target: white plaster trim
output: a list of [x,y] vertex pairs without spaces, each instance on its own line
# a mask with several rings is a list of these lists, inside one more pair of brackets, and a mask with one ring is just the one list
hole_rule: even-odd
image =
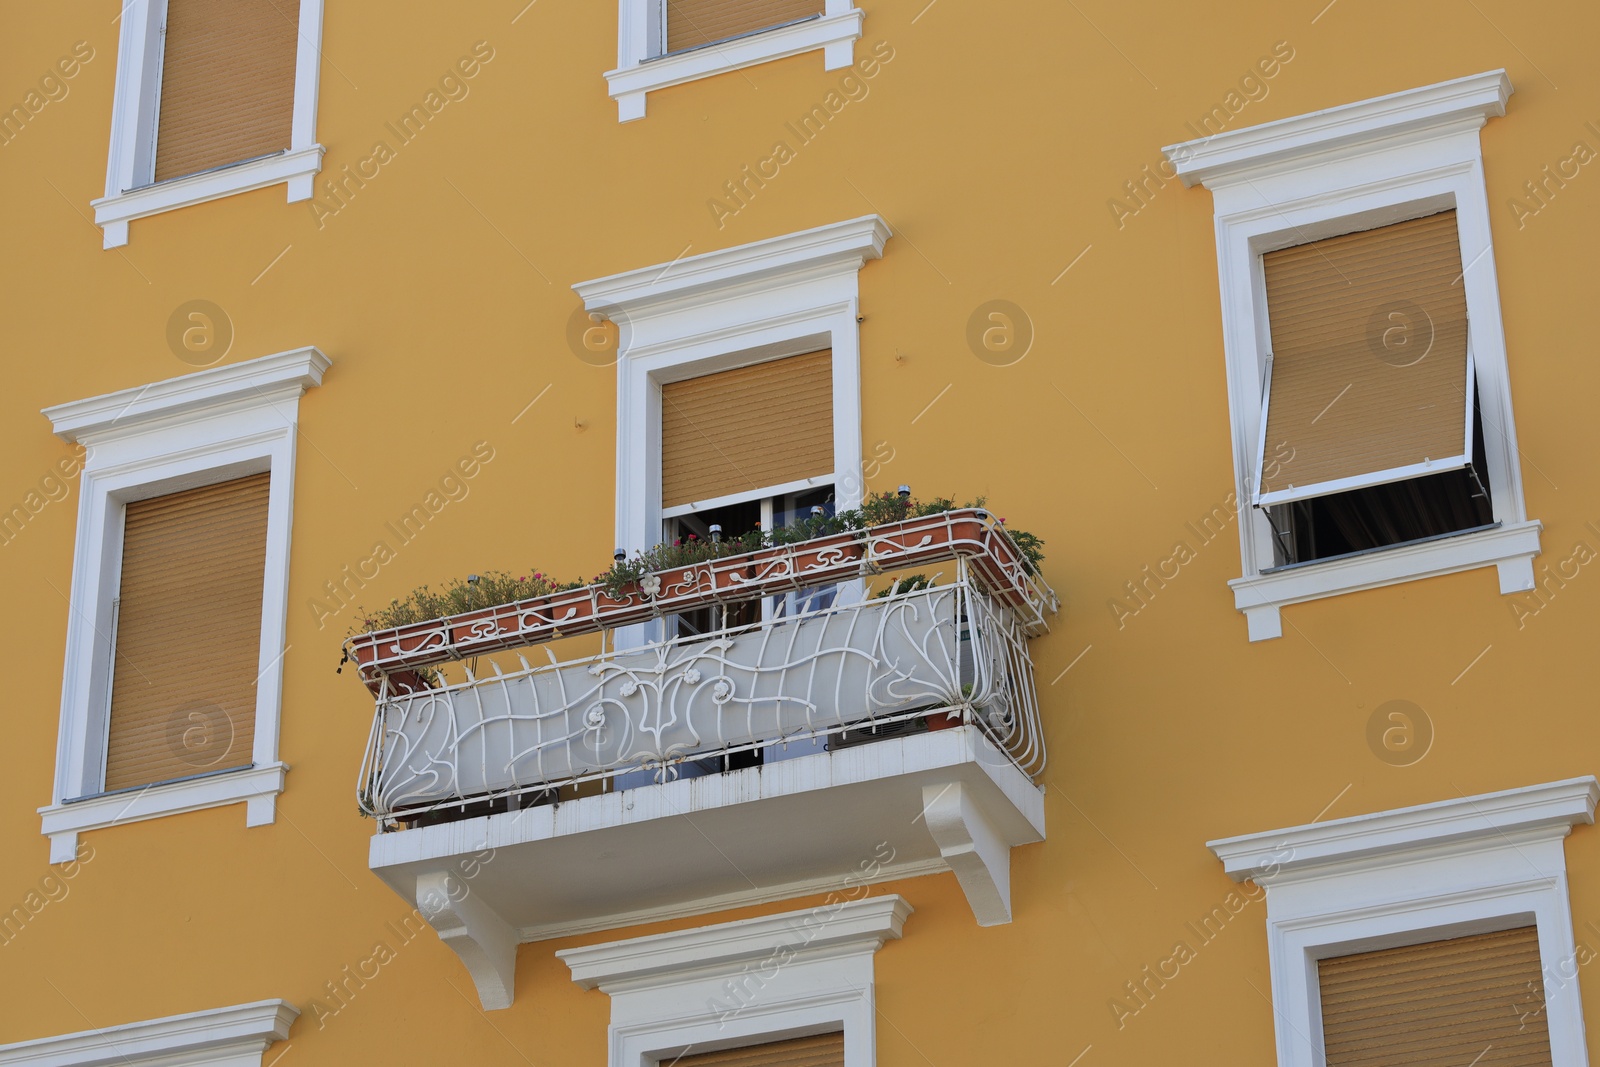
[[1339,864],[1455,842],[1467,849],[1479,839],[1496,839],[1530,830],[1558,830],[1562,836],[1578,823],[1593,824],[1600,783],[1593,775],[1288,828],[1215,840],[1206,843],[1236,882],[1252,878],[1264,886],[1327,864]]
[[834,70],[849,66],[854,60],[854,42],[861,37],[865,14],[849,0],[827,0],[825,12],[821,16],[691,50],[661,56],[660,0],[619,0],[619,67],[605,74],[609,95],[618,102],[620,123],[644,118],[648,92],[818,49],[824,50],[824,70]]
[[680,1056],[812,1033],[843,1031],[846,1067],[870,1067],[875,1061],[873,956],[886,940],[899,938],[912,906],[898,895],[891,895],[557,952],[580,985],[607,991],[612,1003],[608,1061],[609,1067],[644,1067]]
[[[55,857],[72,857],[76,833],[117,823],[247,800],[247,826],[271,824],[285,768],[277,756],[288,602],[288,572],[299,395],[321,381],[330,360],[316,348],[303,348],[46,409],[59,436],[86,445],[75,542],[53,803],[39,810]],[[254,769],[159,785],[133,794],[101,797],[110,653],[103,635],[110,633],[112,604],[120,584],[122,522],[125,503],[264,471],[271,473],[254,737],[251,753],[228,758]]]
[[[858,273],[867,260],[880,258],[891,231],[882,217],[871,215],[576,284],[574,288],[590,312],[608,315],[619,326],[616,546],[630,553],[650,547],[662,539],[660,384],[825,348],[832,348],[834,468],[831,476],[837,508],[855,508],[863,498]],[[624,647],[648,639],[643,627],[630,627],[618,637]]]
[[570,966],[574,982],[586,989],[636,988],[638,983],[673,982],[691,968],[723,966],[761,960],[778,948],[802,939],[807,950],[869,943],[875,951],[884,940],[900,938],[905,920],[914,910],[904,898],[893,894],[829,906],[826,912],[809,909],[559,951],[555,954]]
[[1322,958],[1535,924],[1538,932],[1552,1060],[1557,1067],[1586,1067],[1587,1055],[1563,843],[1574,823],[1592,822],[1600,784],[1587,777],[1209,842],[1235,881],[1250,877],[1266,889],[1268,934],[1279,1067],[1325,1067],[1316,963]]
[[[1229,581],[1237,608],[1249,618],[1251,641],[1281,635],[1280,607],[1294,603],[1494,565],[1499,569],[1501,594],[1534,589],[1533,558],[1540,553],[1541,522],[1533,521],[1368,553]],[[1257,635],[1257,625],[1276,631]]]
[[108,249],[127,245],[130,220],[274,184],[287,182],[289,203],[311,199],[323,151],[316,141],[315,123],[320,74],[324,0],[300,0],[291,143],[284,153],[159,183],[153,181],[157,136],[166,0],[127,0],[120,14],[121,24],[105,196],[92,202],[98,224],[104,228],[104,247]]
[[37,809],[42,818],[42,832],[51,838],[51,863],[68,863],[76,856],[79,832],[185,812],[246,802],[246,826],[268,825],[274,821],[273,797],[283,790],[288,765],[276,763],[187,780],[175,781],[64,804],[54,804]]
[[1281,636],[1280,605],[1476,567],[1498,566],[1502,594],[1531,589],[1540,526],[1526,515],[1479,132],[1488,116],[1502,114],[1511,86],[1503,71],[1492,72],[1165,148],[1186,181],[1202,181],[1213,195],[1237,500],[1253,500],[1255,463],[1260,449],[1263,392],[1270,340],[1261,257],[1266,252],[1455,208],[1470,332],[1493,511],[1500,529],[1266,575],[1276,562],[1270,530],[1263,512],[1242,507],[1239,528],[1243,577],[1232,583],[1252,641]]
[[272,999],[0,1046],[0,1064],[9,1067],[162,1067],[179,1062],[214,1067],[260,1067],[264,1051],[276,1041],[285,1040],[300,1010],[282,999]]
[[1331,149],[1351,149],[1408,132],[1433,130],[1463,121],[1479,128],[1491,117],[1503,116],[1513,88],[1506,72],[1500,69],[1233,131],[1164,147],[1186,186],[1246,178],[1263,169],[1283,167]]

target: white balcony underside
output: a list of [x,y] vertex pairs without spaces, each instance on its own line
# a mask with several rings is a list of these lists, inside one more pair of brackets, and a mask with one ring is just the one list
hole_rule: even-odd
[[[418,885],[438,886],[440,872],[453,872],[457,893],[493,915],[482,924],[526,942],[819,892],[955,869],[984,924],[1009,920],[1009,847],[1044,839],[1043,798],[1038,788],[975,725],[902,737],[721,774],[644,786],[546,806],[378,835],[371,840],[371,869],[407,901],[418,901]],[[476,855],[475,876],[466,877],[462,863]],[[992,901],[996,890],[1004,900],[998,911]]]

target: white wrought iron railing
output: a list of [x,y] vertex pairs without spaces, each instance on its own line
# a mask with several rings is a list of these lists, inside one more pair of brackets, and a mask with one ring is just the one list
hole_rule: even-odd
[[517,807],[560,786],[599,781],[614,789],[633,781],[668,781],[707,760],[760,749],[775,753],[795,744],[838,744],[844,731],[865,735],[936,713],[979,727],[1004,757],[1032,777],[1044,770],[1045,753],[1027,638],[1039,619],[1035,605],[997,597],[963,556],[953,555],[954,572],[928,588],[906,589],[892,583],[886,594],[756,624],[563,662],[531,665],[520,654],[514,671],[490,661],[487,672],[439,688],[397,692],[383,684],[360,778],[360,805],[387,830],[424,815],[498,800]]

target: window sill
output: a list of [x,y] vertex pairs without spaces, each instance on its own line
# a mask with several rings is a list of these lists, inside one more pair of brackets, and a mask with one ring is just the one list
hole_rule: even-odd
[[854,42],[861,37],[864,18],[862,10],[854,8],[839,14],[829,14],[693,50],[653,58],[605,73],[610,96],[618,102],[620,123],[644,118],[646,111],[646,94],[655,90],[818,49],[825,50],[824,70],[834,70],[849,66],[853,62]]
[[39,808],[43,833],[51,838],[51,863],[67,863],[76,856],[78,833],[120,824],[243,802],[247,803],[246,826],[270,825],[275,819],[275,796],[283,791],[287,765],[279,762],[230,773],[158,784],[136,792],[122,792]]
[[1282,636],[1280,609],[1284,605],[1494,565],[1498,568],[1501,594],[1510,594],[1534,588],[1533,557],[1541,552],[1539,536],[1543,524],[1533,520],[1469,534],[1336,560],[1319,565],[1233,579],[1229,584],[1234,591],[1236,608],[1247,616],[1251,642]]
[[96,223],[104,229],[104,248],[109,249],[127,245],[129,221],[281,183],[288,183],[288,203],[310,200],[314,194],[314,177],[319,172],[324,149],[320,144],[141,187],[92,201]]

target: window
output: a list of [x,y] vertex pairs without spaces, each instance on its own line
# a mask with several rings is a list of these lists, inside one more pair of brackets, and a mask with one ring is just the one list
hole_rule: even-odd
[[[250,764],[255,714],[255,679],[258,674],[270,475],[263,473],[125,504],[119,594],[113,602],[110,642],[113,654],[103,791],[112,793]],[[204,639],[196,632],[197,606],[204,608]]]
[[1501,70],[1165,148],[1186,184],[1204,183],[1214,196],[1236,482],[1243,575],[1231,584],[1253,641],[1280,636],[1283,605],[1435,575],[1495,566],[1502,594],[1531,589],[1541,526],[1526,517],[1478,131],[1488,118],[1503,114],[1512,87]]
[[[762,1043],[695,1055],[683,1055],[670,1061],[670,1067],[844,1067],[845,1062],[843,1033],[832,1033]],[[668,1061],[657,1060],[658,1065]]]
[[[833,513],[833,401],[831,352],[822,350],[661,385],[663,539],[670,540],[719,537],[736,538],[752,531],[788,526],[807,516]],[[832,587],[778,595],[758,604],[697,611],[676,617],[680,636],[827,606],[833,601]]]
[[[714,522],[729,536],[758,511],[761,520],[782,521],[784,512],[829,506],[825,493],[840,510],[859,506],[865,492],[860,412],[858,275],[866,260],[879,258],[890,233],[879,216],[856,219],[574,285],[590,314],[606,316],[618,325],[617,545],[626,552],[646,549],[675,530],[707,537]],[[617,635],[622,647],[665,635],[641,626]]]
[[606,74],[610,95],[618,102],[620,122],[641,119],[646,113],[646,93],[697,79],[819,49],[824,52],[824,70],[836,70],[853,64],[855,42],[861,35],[864,15],[850,0],[619,0],[619,35],[618,68]]
[[612,998],[607,1067],[730,1067],[760,1064],[792,1064],[796,1067],[870,1067],[875,1062],[874,957],[886,941],[898,939],[913,908],[899,895],[888,895],[830,902],[819,907],[556,952],[581,987],[605,991]]
[[323,0],[129,0],[122,11],[119,64],[105,197],[94,202],[97,223],[104,228],[107,249],[127,244],[129,220],[283,182],[289,183],[289,202],[310,199],[323,150],[315,141],[315,117]]
[[1279,1067],[1390,1064],[1403,1049],[1406,1061],[1526,1065],[1587,1063],[1578,982],[1579,963],[1594,953],[1576,946],[1571,916],[1563,842],[1575,824],[1593,822],[1600,781],[1587,777],[1209,842],[1231,878],[1266,887],[1268,942]]
[[247,826],[271,824],[286,769],[277,754],[286,624],[288,550],[299,395],[320,382],[329,360],[309,347],[46,409],[58,436],[87,446],[77,527],[54,800],[40,811],[54,863],[72,859],[79,832],[201,808],[245,802]]
[[1261,439],[1255,466],[1253,505],[1268,508],[1280,564],[1291,565],[1493,526],[1484,459],[1475,444],[1483,436],[1475,399],[1455,211],[1447,212],[1267,253],[1262,258],[1271,341]]
[[1478,1062],[1533,1067],[1552,1064],[1545,1010],[1537,928],[1526,926],[1505,930],[1318,960],[1318,984],[1324,1048],[1329,1062],[1352,1067],[1379,1067],[1400,1057],[1424,1061],[1466,1063]]

